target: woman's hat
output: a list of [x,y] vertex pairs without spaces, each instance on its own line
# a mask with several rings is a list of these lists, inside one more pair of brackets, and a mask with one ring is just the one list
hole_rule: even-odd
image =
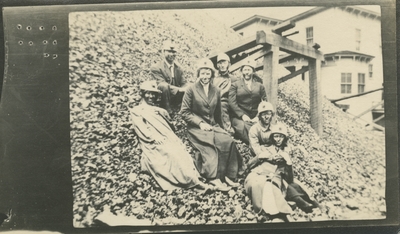
[[272,111],[272,113],[275,113],[273,105],[271,103],[264,101],[260,102],[260,103],[258,107],[258,112],[257,116],[258,116],[263,112],[268,111]]
[[288,136],[288,132],[286,126],[281,123],[277,123],[277,124],[271,126],[271,137],[274,134],[279,133],[285,135],[286,137]]
[[211,60],[207,58],[203,58],[199,60],[197,64],[197,70],[201,69],[202,68],[208,68],[212,70],[213,72],[214,70],[214,66]]
[[230,62],[230,59],[228,55],[224,53],[220,53],[219,55],[218,53],[217,59],[217,63],[220,61],[225,60],[229,62]]
[[140,86],[140,90],[148,91],[153,92],[162,93],[162,91],[161,91],[157,88],[157,84],[156,81],[152,80],[154,81],[144,81]]
[[254,71],[256,68],[256,61],[255,61],[251,59],[245,59],[243,65],[242,63],[241,69],[245,66],[249,66],[253,68]]

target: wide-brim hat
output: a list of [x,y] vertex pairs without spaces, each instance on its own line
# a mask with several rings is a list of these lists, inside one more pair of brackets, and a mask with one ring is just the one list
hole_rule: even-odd
[[272,135],[270,135],[272,138],[273,134],[275,134],[279,133],[285,136],[286,137],[288,137],[288,131],[286,126],[282,123],[277,123],[274,125],[272,125],[270,129],[271,129],[271,133],[270,134]]
[[264,101],[260,102],[260,103],[258,107],[258,112],[257,116],[258,116],[263,112],[268,111],[272,111],[272,113],[276,113],[275,112],[273,105],[269,102]]
[[163,91],[161,91],[157,88],[157,84],[156,81],[144,81],[140,86],[140,90],[152,92],[160,93]]

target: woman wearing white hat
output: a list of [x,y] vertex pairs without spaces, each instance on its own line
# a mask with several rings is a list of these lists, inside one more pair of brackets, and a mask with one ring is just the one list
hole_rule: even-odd
[[[288,135],[286,127],[282,123],[278,123],[272,126],[268,139],[270,146],[262,149],[250,163],[251,172],[247,177],[244,184],[247,194],[250,196],[254,210],[259,213],[263,212],[271,216],[270,219],[277,218],[287,221],[286,215],[293,212],[287,201],[294,201],[299,208],[308,213],[314,208],[318,206],[316,202],[311,200],[305,191],[298,184],[294,182],[291,156],[293,152],[292,148],[288,143]],[[259,112],[260,115],[264,112]]]
[[226,191],[240,184],[233,182],[237,179],[239,164],[241,157],[231,136],[222,128],[221,105],[220,89],[210,83],[215,73],[213,64],[210,59],[205,58],[200,60],[197,65],[197,81],[186,90],[183,100],[181,110],[182,117],[187,123],[187,128],[188,138],[192,144],[199,152],[196,156],[195,163],[201,175],[206,178],[219,190]]
[[196,190],[204,192],[210,187],[203,183],[198,179],[201,177],[196,169],[191,156],[186,150],[185,146],[179,138],[175,134],[173,130],[173,126],[170,121],[170,117],[165,109],[153,105],[162,91],[158,89],[155,81],[144,81],[140,87],[140,94],[142,99],[139,105],[134,107],[131,112],[131,117],[133,124],[133,128],[139,139],[142,151],[141,164],[141,169],[151,174],[163,190],[172,190],[178,188],[195,188]]

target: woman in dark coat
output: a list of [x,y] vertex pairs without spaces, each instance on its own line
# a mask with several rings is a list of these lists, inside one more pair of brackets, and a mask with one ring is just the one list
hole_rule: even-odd
[[248,145],[249,143],[249,137],[248,133],[252,125],[258,121],[257,115],[258,111],[257,110],[258,106],[261,101],[266,101],[266,94],[264,86],[253,78],[255,70],[255,62],[251,60],[247,60],[243,66],[241,67],[242,77],[232,83],[229,92],[229,105],[232,112],[231,119],[232,126],[235,131],[235,137],[241,140]]
[[196,156],[195,163],[201,175],[206,178],[219,190],[226,191],[233,187],[239,186],[239,184],[234,182],[236,180],[241,161],[241,157],[231,136],[222,128],[221,105],[221,98],[219,89],[210,83],[211,79],[215,76],[212,62],[208,59],[201,59],[198,64],[197,75],[198,80],[186,90],[183,100],[181,110],[182,117],[187,123],[188,138],[192,144],[199,152]]

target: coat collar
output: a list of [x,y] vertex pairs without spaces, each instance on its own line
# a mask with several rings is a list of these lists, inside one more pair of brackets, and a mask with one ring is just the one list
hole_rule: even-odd
[[197,92],[199,92],[201,97],[208,103],[210,103],[212,99],[213,99],[217,91],[215,87],[215,86],[210,83],[209,85],[209,89],[208,98],[204,92],[204,89],[200,81],[197,81],[195,84],[195,86],[197,90]]
[[239,82],[241,82],[241,84],[244,88],[246,91],[251,92],[251,91],[254,87],[254,82],[255,82],[253,78],[251,78],[251,84],[250,89],[248,88],[243,77],[241,77]]

